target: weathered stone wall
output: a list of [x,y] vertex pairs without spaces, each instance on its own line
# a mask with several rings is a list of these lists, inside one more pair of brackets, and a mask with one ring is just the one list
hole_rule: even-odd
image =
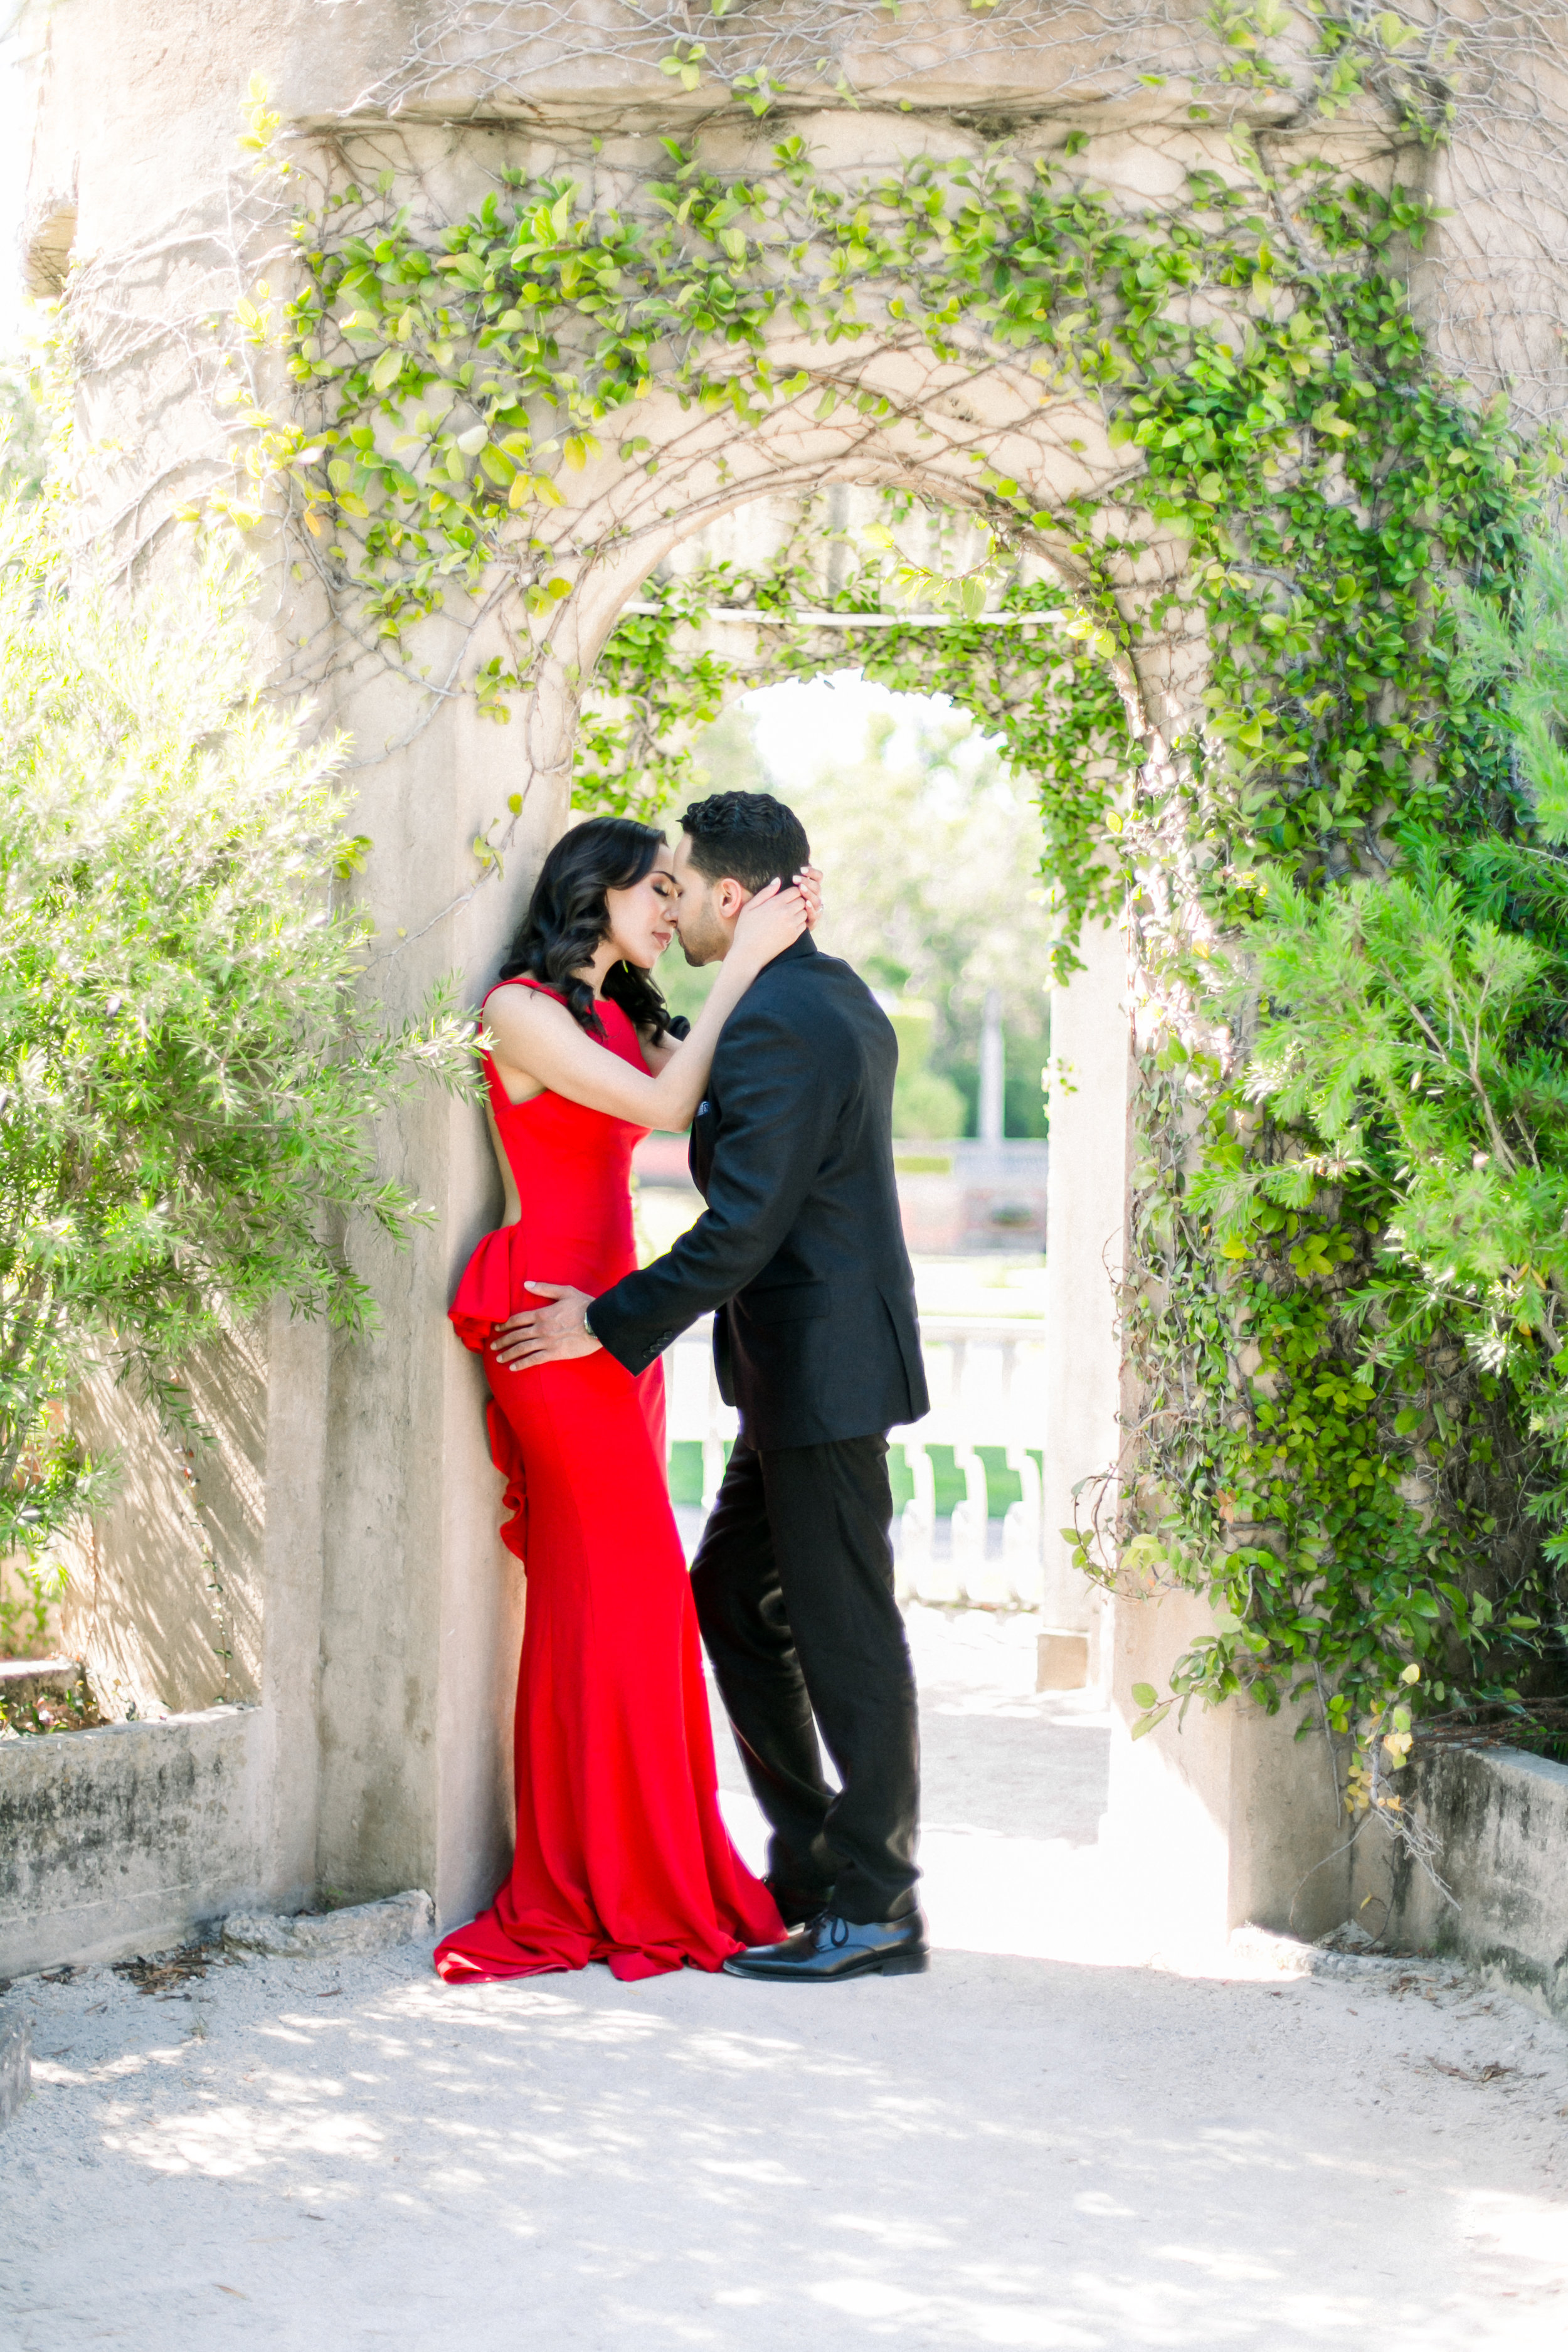
[[73,1403],[72,1423],[95,1459],[114,1454],[121,1471],[114,1498],[64,1551],[69,1579],[59,1627],[68,1653],[86,1659],[100,1706],[113,1718],[205,1708],[218,1701],[248,1700],[258,1695],[265,1606],[263,1567],[266,1367],[260,1330],[237,1331],[195,1353],[182,1369],[192,1419],[207,1436],[163,1428],[153,1410],[105,1372]]

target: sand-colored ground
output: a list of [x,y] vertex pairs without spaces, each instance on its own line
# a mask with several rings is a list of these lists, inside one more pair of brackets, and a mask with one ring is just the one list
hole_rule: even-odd
[[1568,2341],[1568,2043],[1556,2027],[1466,1983],[1286,1980],[1211,1958],[1163,1962],[1107,1900],[1093,1844],[1103,1797],[1106,1727],[1079,1697],[1035,1697],[1020,1622],[915,1612],[927,1733],[929,1905],[940,1955],[929,1977],[810,1992],[686,1975],[626,1989],[603,1972],[457,1992],[438,1985],[416,1948],[352,1965],[250,1960],[151,1997],[108,1970],[10,1992],[35,2021],[37,2095],[0,2137],[0,2347],[38,2352],[118,2344],[165,2352],[252,2343],[276,2347],[720,2347],[733,2352],[849,2352],[856,2347],[1037,2347],[1039,2352],[1288,2352],[1366,2343],[1381,2352],[1559,2352]]

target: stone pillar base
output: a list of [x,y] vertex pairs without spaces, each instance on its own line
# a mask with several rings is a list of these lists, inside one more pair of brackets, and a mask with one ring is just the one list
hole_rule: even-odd
[[1215,1622],[1205,1600],[1184,1591],[1146,1591],[1127,1588],[1117,1596],[1110,1695],[1112,1719],[1110,1808],[1102,1832],[1135,1916],[1145,1923],[1152,1948],[1220,1949],[1234,1928],[1248,1923],[1311,1941],[1352,1916],[1353,1906],[1346,1828],[1323,1738],[1314,1727],[1299,1739],[1304,1712],[1288,1705],[1273,1715],[1235,1697],[1210,1710],[1194,1699],[1184,1713],[1178,1705],[1150,1734],[1131,1736],[1144,1711],[1132,1692],[1146,1684],[1165,1694],[1175,1660]]
[[1089,1633],[1084,1631],[1042,1630],[1037,1636],[1036,1691],[1081,1689],[1089,1683]]

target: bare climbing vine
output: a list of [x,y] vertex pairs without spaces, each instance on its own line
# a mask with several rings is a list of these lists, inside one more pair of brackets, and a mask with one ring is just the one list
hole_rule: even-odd
[[[1348,120],[1428,150],[1441,144],[1451,226],[1424,275],[1435,352],[1486,391],[1506,383],[1515,404],[1542,420],[1562,407],[1568,231],[1568,132],[1559,80],[1568,26],[1564,0],[1481,0],[1474,6],[1436,0],[1215,0],[1196,8],[1173,0],[615,0],[595,13],[590,73],[574,0],[451,0],[423,14],[407,52],[361,93],[350,114],[360,119],[513,120],[553,127],[589,121],[598,131],[652,121],[690,131],[743,112],[758,118],[837,105],[942,114],[954,60],[994,79],[993,106],[970,106],[963,119],[994,132],[1041,116],[1037,92],[1050,90],[1049,117],[1063,124],[1137,105],[1145,137],[1179,124],[1223,122],[1265,139]],[[616,100],[603,96],[613,70]]]

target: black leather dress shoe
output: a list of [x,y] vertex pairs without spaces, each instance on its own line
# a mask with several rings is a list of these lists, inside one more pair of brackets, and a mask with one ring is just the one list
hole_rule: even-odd
[[833,1888],[816,1891],[788,1883],[768,1874],[763,1881],[785,1926],[793,1929],[812,1922],[830,1907],[833,1897]]
[[757,1980],[831,1982],[871,1973],[891,1975],[925,1972],[930,1961],[924,1920],[918,1909],[896,1920],[868,1923],[851,1922],[828,1910],[784,1943],[751,1948],[723,1962],[724,1972]]

